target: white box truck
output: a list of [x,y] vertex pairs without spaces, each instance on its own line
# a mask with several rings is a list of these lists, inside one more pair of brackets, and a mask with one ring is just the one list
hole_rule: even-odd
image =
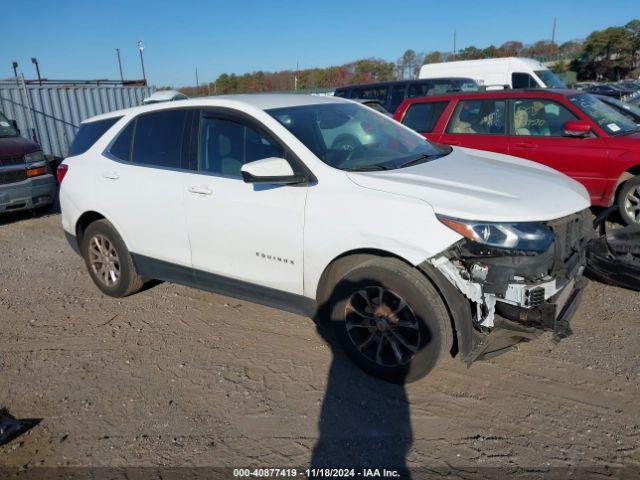
[[446,62],[423,65],[420,70],[419,78],[424,79],[444,77],[465,77],[474,79],[481,86],[490,87],[531,88],[566,88],[565,84],[552,72],[546,66],[534,59],[513,57]]

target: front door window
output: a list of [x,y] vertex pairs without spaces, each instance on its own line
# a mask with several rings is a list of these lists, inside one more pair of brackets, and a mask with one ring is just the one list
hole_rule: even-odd
[[556,102],[545,99],[518,99],[513,101],[513,131],[516,136],[525,136],[560,137],[564,136],[564,126],[567,121],[574,120],[578,118],[565,107]]

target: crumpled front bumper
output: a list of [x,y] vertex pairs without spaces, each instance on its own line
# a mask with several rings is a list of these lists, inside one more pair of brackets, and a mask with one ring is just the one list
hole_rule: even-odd
[[463,357],[467,363],[501,353],[521,341],[533,338],[545,330],[552,331],[557,342],[571,334],[570,321],[579,305],[582,291],[588,282],[583,275],[586,262],[585,247],[593,234],[590,219],[585,211],[549,224],[555,234],[554,246],[544,253],[525,252],[480,248],[476,243],[463,240],[447,251],[429,261],[470,303],[473,325],[473,346]]
[[55,199],[57,188],[56,182],[54,176],[50,174],[46,174],[15,183],[4,184],[0,184],[0,213],[32,209],[45,206],[51,204]]

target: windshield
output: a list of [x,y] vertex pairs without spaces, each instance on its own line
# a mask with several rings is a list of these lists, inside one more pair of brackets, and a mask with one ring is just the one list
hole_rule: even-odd
[[293,134],[323,162],[338,169],[354,171],[379,170],[395,169],[437,158],[450,153],[451,147],[434,145],[418,134],[367,107],[349,103],[331,103],[273,109],[266,111]]
[[13,127],[10,121],[0,112],[0,137],[14,137],[19,135],[17,130]]
[[623,115],[633,121],[637,124],[640,124],[640,108],[636,106],[626,103],[624,103],[614,98],[610,97],[605,97],[603,98],[598,98],[602,101],[609,104],[615,108]]
[[581,94],[570,97],[570,101],[579,108],[600,126],[604,130],[612,136],[628,134],[638,131],[639,127],[632,121],[620,113],[610,106],[590,94]]
[[549,70],[539,70],[533,72],[543,81],[547,88],[567,88],[565,84],[552,72]]

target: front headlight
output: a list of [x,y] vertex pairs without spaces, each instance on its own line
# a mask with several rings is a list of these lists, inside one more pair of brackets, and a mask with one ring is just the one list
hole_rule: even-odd
[[24,158],[25,162],[28,163],[38,162],[45,161],[45,157],[44,156],[43,151],[36,151],[25,155]]
[[506,249],[539,252],[546,252],[553,242],[555,237],[552,231],[544,225],[537,223],[502,223],[467,221],[438,215],[439,221],[445,225],[471,241],[488,246]]

